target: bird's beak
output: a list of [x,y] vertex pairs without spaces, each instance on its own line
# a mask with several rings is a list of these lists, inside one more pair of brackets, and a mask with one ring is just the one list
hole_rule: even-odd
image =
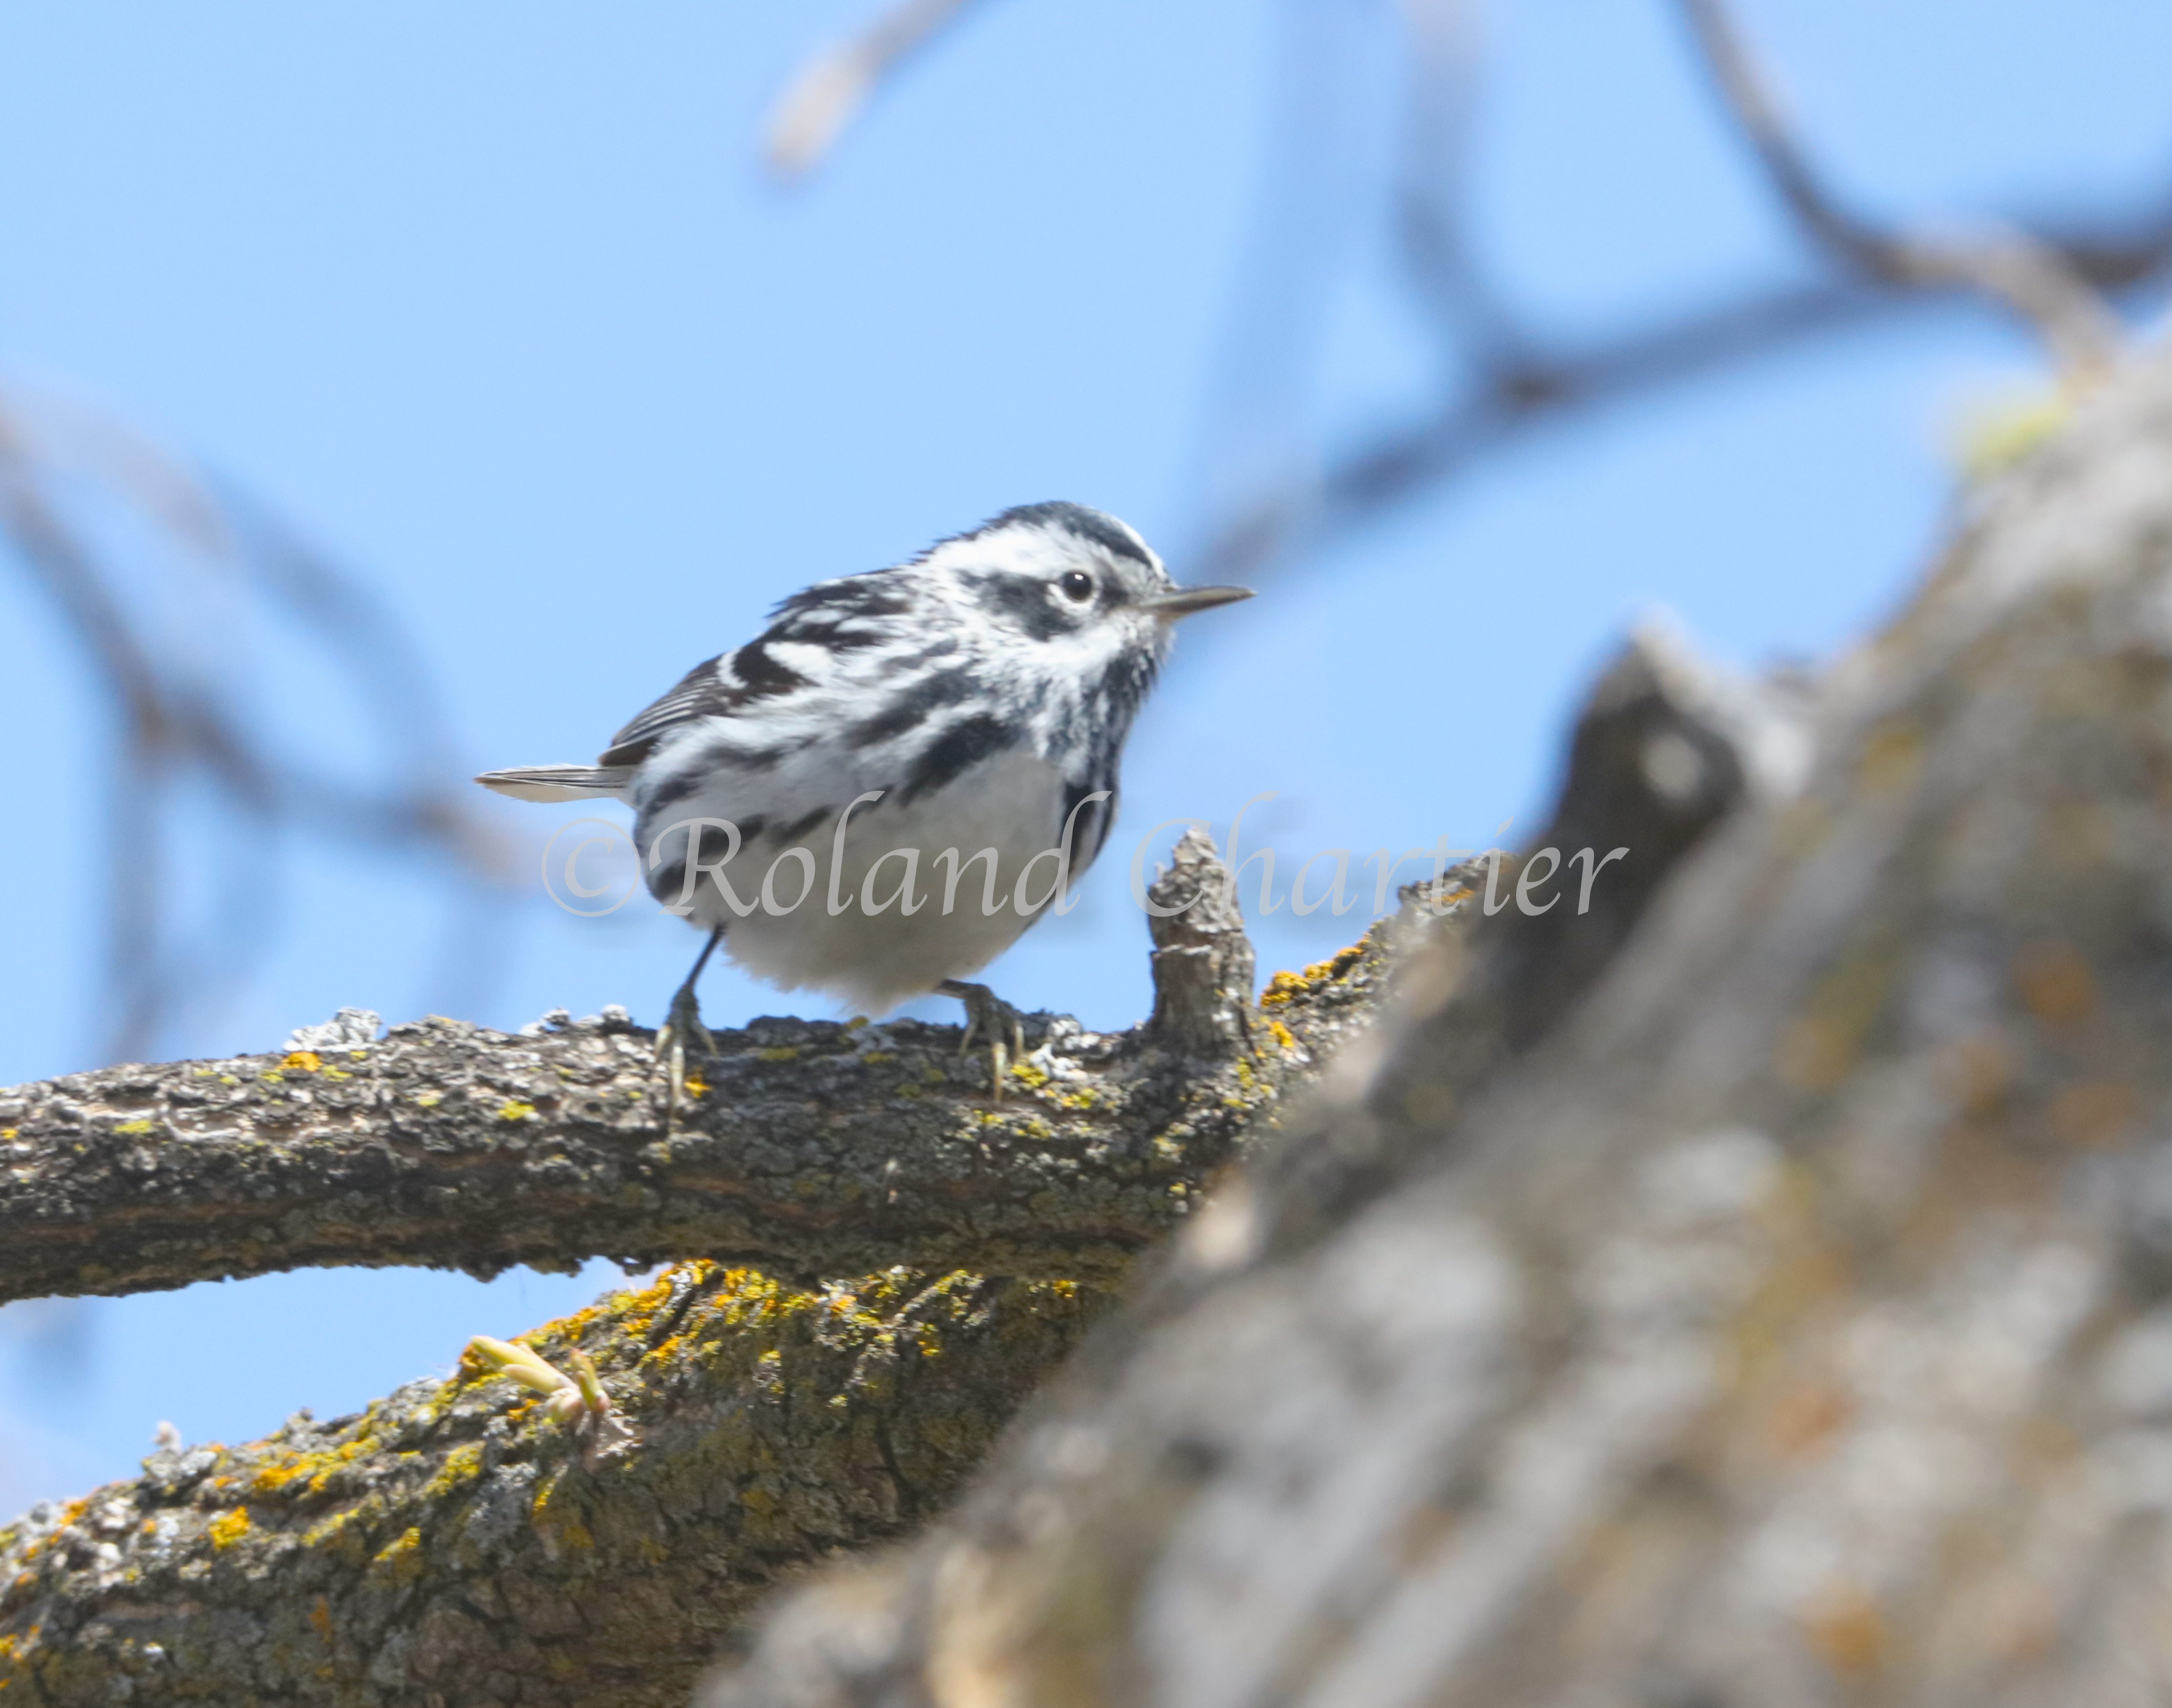
[[1203,586],[1183,589],[1142,601],[1138,608],[1159,619],[1172,620],[1207,609],[1253,597],[1253,590],[1233,586]]

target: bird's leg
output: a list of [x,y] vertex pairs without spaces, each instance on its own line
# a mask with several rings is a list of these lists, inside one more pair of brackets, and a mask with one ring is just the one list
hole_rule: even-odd
[[696,987],[707,963],[725,934],[721,925],[713,930],[688,975],[674,996],[664,1022],[656,1037],[656,1055],[669,1065],[665,1125],[668,1131],[675,1123],[675,1113],[684,1095],[685,1050],[689,1039],[696,1041],[704,1054],[713,1054],[715,1043],[702,1021]]
[[946,978],[936,987],[936,993],[958,998],[965,1004],[968,1021],[961,1041],[960,1054],[970,1049],[976,1037],[986,1037],[992,1061],[993,1095],[1000,1102],[1011,1053],[1023,1059],[1024,1049],[1022,1017],[1019,1011],[983,984]]

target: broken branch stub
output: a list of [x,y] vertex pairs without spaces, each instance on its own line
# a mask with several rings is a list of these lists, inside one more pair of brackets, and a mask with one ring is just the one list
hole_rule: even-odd
[[1206,832],[1194,827],[1175,844],[1169,865],[1147,892],[1155,1000],[1146,1032],[1149,1039],[1180,1055],[1209,1059],[1232,1056],[1249,1044],[1255,964],[1230,875]]

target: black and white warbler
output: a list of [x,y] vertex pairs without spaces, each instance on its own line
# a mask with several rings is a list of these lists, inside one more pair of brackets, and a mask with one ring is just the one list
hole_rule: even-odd
[[634,841],[655,897],[711,935],[659,1034],[678,1103],[687,1041],[707,1046],[694,986],[718,942],[748,972],[786,989],[815,988],[878,1015],[912,995],[942,990],[967,1002],[968,1034],[989,1037],[1000,1092],[1005,1043],[1018,1039],[1018,1016],[982,986],[962,983],[1013,941],[1099,854],[1114,816],[1121,746],[1169,650],[1175,618],[1250,595],[1229,586],[1180,589],[1135,531],[1112,516],[1071,503],[1019,506],[895,567],[821,582],[782,601],[758,638],[701,665],[621,730],[595,764],[493,771],[477,781],[523,800],[616,797],[635,808]]

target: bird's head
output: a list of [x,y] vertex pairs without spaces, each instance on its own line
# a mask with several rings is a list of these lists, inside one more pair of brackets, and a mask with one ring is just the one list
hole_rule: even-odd
[[1113,516],[1075,503],[1050,502],[1017,507],[932,549],[925,563],[954,576],[960,597],[1009,640],[1056,650],[1084,668],[1127,655],[1159,661],[1179,617],[1251,596],[1250,589],[1219,586],[1180,588],[1135,531]]

